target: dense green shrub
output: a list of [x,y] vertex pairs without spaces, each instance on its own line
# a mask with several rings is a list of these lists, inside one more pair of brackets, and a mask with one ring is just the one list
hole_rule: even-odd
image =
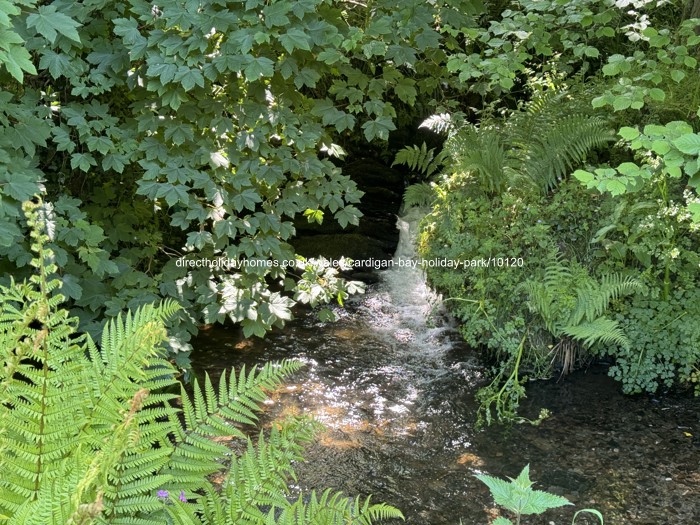
[[[624,391],[628,393],[648,392],[653,393],[669,389],[679,381],[698,383],[700,368],[700,290],[696,287],[686,290],[674,290],[668,299],[652,298],[638,295],[622,306],[617,317],[622,328],[630,340],[630,346],[610,349],[606,352],[615,358],[615,364],[611,367],[610,374],[622,383]],[[696,393],[700,394],[700,388],[696,386]]]
[[[386,140],[398,117],[409,117],[412,106],[439,98],[444,79],[443,20],[466,28],[482,10],[469,1],[453,0],[438,3],[375,1],[372,6],[328,0],[162,2],[97,0],[89,2],[20,0],[0,3],[0,266],[4,276],[31,274],[27,226],[20,211],[21,202],[43,192],[51,225],[50,242],[64,285],[63,292],[82,327],[98,333],[102,318],[162,298],[175,298],[184,308],[178,312],[179,324],[171,333],[170,349],[183,349],[188,330],[228,318],[241,324],[246,335],[261,335],[291,318],[291,306],[308,296],[303,291],[327,281],[323,268],[304,263],[299,273],[285,263],[296,259],[289,241],[295,235],[294,220],[302,216],[336,221],[344,227],[360,220],[357,204],[363,192],[330,160],[343,154],[340,144],[353,132],[359,141]],[[232,260],[240,266],[187,266],[202,258]],[[351,290],[337,278],[328,296],[344,298]]]

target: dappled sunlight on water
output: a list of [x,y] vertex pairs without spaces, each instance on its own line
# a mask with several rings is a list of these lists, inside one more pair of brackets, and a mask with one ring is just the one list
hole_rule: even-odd
[[[697,400],[622,396],[603,366],[576,373],[557,384],[550,382],[531,383],[521,409],[526,416],[535,417],[542,407],[554,414],[539,427],[517,426],[507,432],[494,428],[479,432],[473,430],[476,408],[473,393],[485,374],[474,354],[462,344],[451,325],[432,315],[437,299],[422,283],[420,270],[385,271],[379,284],[371,287],[366,295],[349,301],[336,324],[325,324],[306,314],[263,340],[241,338],[237,329],[213,328],[196,340],[195,368],[215,375],[232,366],[255,366],[265,361],[294,358],[304,363],[304,369],[271,395],[263,425],[288,416],[311,415],[326,427],[307,451],[307,461],[298,465],[298,491],[332,487],[350,494],[371,495],[401,508],[409,525],[486,524],[496,511],[487,489],[472,476],[478,473],[515,477],[528,462],[537,487],[566,496],[579,507],[596,507],[606,514],[606,523],[625,525],[695,524],[700,506],[700,404]],[[543,517],[530,517],[530,525],[569,524],[573,512],[562,508]]]

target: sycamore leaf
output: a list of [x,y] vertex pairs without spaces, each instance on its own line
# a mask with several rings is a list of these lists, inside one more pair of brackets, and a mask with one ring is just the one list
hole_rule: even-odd
[[284,34],[280,35],[279,39],[282,46],[286,49],[288,53],[292,53],[296,49],[300,49],[308,51],[311,49],[309,43],[310,37],[301,30],[296,28],[292,28]]
[[12,77],[18,81],[23,83],[23,78],[24,72],[34,75],[38,74],[31,60],[31,55],[23,46],[13,45],[6,50],[0,50],[0,61],[6,68]]
[[357,225],[359,224],[359,218],[361,214],[359,210],[355,207],[351,205],[348,205],[336,212],[334,216],[335,218],[342,228],[345,228],[348,224]]
[[362,127],[366,140],[371,141],[375,138],[379,138],[383,140],[388,140],[389,132],[396,129],[396,128],[392,121],[389,117],[382,117],[363,123]]
[[32,196],[40,192],[40,188],[38,184],[27,177],[20,175],[13,175],[11,180],[4,182],[0,182],[0,190],[5,194],[19,201],[24,201],[32,198]]
[[257,80],[261,77],[271,77],[274,73],[274,62],[268,58],[264,57],[251,57],[250,60],[244,69],[245,76],[248,81],[253,81]]
[[232,203],[237,212],[241,212],[245,208],[254,211],[256,207],[256,203],[261,202],[261,198],[256,191],[250,189],[246,189],[232,198]]
[[52,5],[47,5],[38,7],[37,13],[33,13],[27,17],[27,28],[35,27],[38,32],[53,44],[58,34],[60,34],[80,44],[80,38],[76,28],[81,25],[66,15],[57,11],[56,7]]
[[287,297],[282,296],[277,292],[275,292],[270,295],[267,306],[271,314],[278,319],[287,321],[292,319],[291,307],[294,305],[294,301]]

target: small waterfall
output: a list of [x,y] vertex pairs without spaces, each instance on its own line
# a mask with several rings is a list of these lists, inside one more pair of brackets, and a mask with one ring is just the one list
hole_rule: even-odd
[[407,343],[423,352],[434,353],[444,351],[452,343],[443,340],[445,335],[452,331],[452,327],[438,314],[437,308],[440,298],[427,286],[425,272],[421,267],[417,258],[416,243],[418,239],[420,221],[425,215],[425,209],[411,208],[407,213],[397,219],[397,227],[399,231],[399,241],[391,266],[381,273],[379,285],[375,293],[371,292],[365,300],[365,305],[373,316],[372,324],[381,327],[400,343]]

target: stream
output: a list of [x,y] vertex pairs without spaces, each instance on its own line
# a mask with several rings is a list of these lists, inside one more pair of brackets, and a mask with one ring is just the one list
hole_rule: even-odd
[[[253,366],[269,360],[296,358],[306,367],[272,397],[264,418],[266,423],[289,414],[311,414],[327,427],[308,448],[305,462],[297,466],[298,490],[334,488],[351,495],[373,495],[373,501],[383,501],[402,509],[408,525],[487,525],[497,511],[487,488],[472,476],[479,473],[515,477],[527,463],[536,488],[566,496],[578,508],[593,507],[604,513],[607,524],[663,525],[668,524],[697,524],[700,520],[700,400],[686,397],[623,396],[603,365],[574,373],[558,383],[548,380],[528,384],[528,398],[521,403],[521,413],[533,418],[545,407],[553,414],[539,426],[521,425],[506,430],[496,427],[476,431],[473,424],[476,416],[475,389],[486,379],[477,354],[465,346],[449,322],[436,311],[437,299],[425,284],[422,272],[400,262],[414,258],[412,243],[418,217],[399,221],[400,239],[393,267],[380,272],[379,282],[369,287],[367,293],[349,300],[335,323],[320,323],[312,313],[303,313],[283,329],[272,332],[265,340],[244,338],[238,329],[218,327],[202,332],[194,342],[193,365],[198,374],[208,372],[213,378],[230,367]],[[530,517],[522,523],[549,525],[571,524],[573,506]],[[595,523],[580,517],[578,524]]]

